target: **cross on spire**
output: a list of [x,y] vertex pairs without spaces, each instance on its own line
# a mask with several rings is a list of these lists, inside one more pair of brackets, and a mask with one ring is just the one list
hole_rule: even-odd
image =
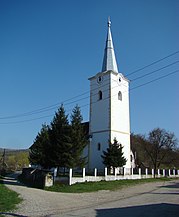
[[108,18],[108,27],[110,27],[111,26],[110,15]]

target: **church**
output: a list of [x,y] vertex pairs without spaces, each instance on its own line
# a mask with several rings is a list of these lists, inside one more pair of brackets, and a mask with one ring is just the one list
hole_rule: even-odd
[[130,120],[129,97],[129,80],[125,78],[123,74],[119,72],[115,55],[111,31],[111,22],[108,18],[108,26],[106,42],[104,53],[103,63],[101,72],[89,78],[90,84],[90,107],[89,130],[89,134],[90,140],[88,145],[85,150],[88,160],[88,164],[87,166],[90,171],[96,168],[103,171],[104,167],[101,156],[104,150],[106,150],[109,145],[109,140],[112,144],[115,138],[123,147],[123,151],[124,155],[127,161],[124,167],[126,172],[124,172],[129,174],[132,164],[132,160],[133,156],[131,151],[130,142]]

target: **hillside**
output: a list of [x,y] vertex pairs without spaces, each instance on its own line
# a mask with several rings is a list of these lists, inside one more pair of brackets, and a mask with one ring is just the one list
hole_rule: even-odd
[[29,149],[5,149],[5,153],[3,148],[0,148],[0,170],[2,170],[4,169],[8,171],[13,171],[20,170],[24,167],[27,167],[29,164],[28,155],[29,157]]

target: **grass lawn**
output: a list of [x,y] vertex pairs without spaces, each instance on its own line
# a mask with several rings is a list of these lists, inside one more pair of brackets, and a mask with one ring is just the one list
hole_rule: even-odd
[[150,179],[131,180],[109,181],[92,182],[78,183],[70,186],[69,185],[59,184],[55,184],[54,186],[50,187],[46,187],[45,190],[59,192],[71,193],[75,193],[92,192],[102,190],[109,190],[113,191],[121,188],[139,184],[147,183],[152,182],[169,181],[173,179],[167,178],[155,178],[157,179],[152,178]]
[[0,177],[0,216],[2,216],[1,213],[4,212],[5,212],[15,209],[17,204],[21,202],[22,200],[17,193],[8,189],[3,183],[2,179]]

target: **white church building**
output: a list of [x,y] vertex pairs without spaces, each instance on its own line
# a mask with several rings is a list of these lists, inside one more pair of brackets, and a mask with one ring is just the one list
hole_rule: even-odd
[[132,160],[133,156],[131,151],[130,142],[130,122],[129,99],[129,80],[125,78],[123,74],[118,71],[118,68],[112,39],[111,28],[111,23],[108,19],[108,27],[107,36],[102,67],[102,71],[93,76],[89,78],[90,84],[90,112],[89,129],[90,141],[86,151],[88,158],[88,164],[87,166],[89,170],[96,168],[99,170],[103,170],[105,166],[103,164],[101,155],[102,155],[104,150],[106,150],[109,145],[109,140],[112,144],[115,138],[123,147],[123,151],[124,155],[127,161],[125,167],[127,173],[130,173],[130,169],[132,165]]

